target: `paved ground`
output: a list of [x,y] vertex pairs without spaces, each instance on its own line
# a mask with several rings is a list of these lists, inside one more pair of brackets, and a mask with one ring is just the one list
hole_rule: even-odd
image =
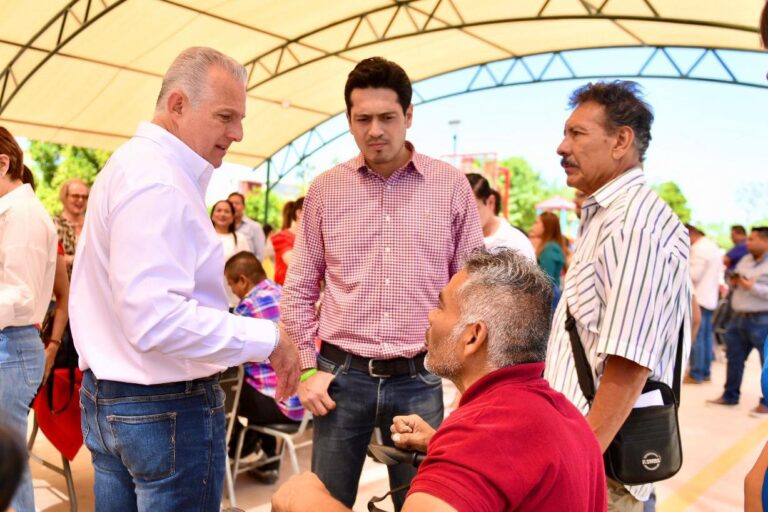
[[[743,510],[742,486],[744,476],[753,463],[768,438],[768,420],[749,417],[749,410],[756,405],[759,395],[759,362],[754,352],[748,362],[741,405],[731,408],[705,405],[705,399],[717,397],[722,389],[725,373],[725,366],[721,359],[714,364],[712,383],[684,386],[680,413],[684,452],[684,464],[680,473],[673,478],[657,486],[658,504],[657,510],[661,512],[693,511],[732,512]],[[63,477],[33,462],[32,469],[38,510],[64,512],[70,509]],[[290,464],[284,464],[281,479],[276,486],[264,486],[256,483],[246,475],[241,475],[236,486],[237,506],[249,512],[266,512],[270,510],[269,500],[276,487],[290,476]],[[88,450],[82,449],[72,464],[80,512],[93,510],[93,476]],[[367,461],[362,477],[355,510],[366,510],[365,504],[371,496],[385,493],[388,487],[385,467]],[[40,437],[34,452],[52,460],[57,454],[44,437]],[[299,451],[302,469],[309,469],[310,447]]]

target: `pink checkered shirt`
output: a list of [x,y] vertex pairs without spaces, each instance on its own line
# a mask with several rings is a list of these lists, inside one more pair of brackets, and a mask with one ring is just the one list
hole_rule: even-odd
[[[318,176],[311,185],[303,204],[303,214],[281,301],[282,320],[288,333],[298,346],[302,368],[316,367],[315,341],[318,333],[323,341],[360,356],[381,359],[415,356],[425,350],[424,341],[428,312],[436,306],[439,292],[459,269],[463,255],[484,244],[476,206],[467,180],[458,170],[441,161],[416,153],[410,143],[406,143],[412,152],[412,160],[386,180],[367,168],[361,155]],[[323,279],[327,282],[321,310],[317,314],[315,304],[319,297],[319,283]]]

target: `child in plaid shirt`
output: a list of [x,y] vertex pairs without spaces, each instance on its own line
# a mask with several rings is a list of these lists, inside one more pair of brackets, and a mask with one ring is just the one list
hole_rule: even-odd
[[[278,321],[280,315],[279,306],[281,287],[268,279],[260,262],[251,252],[243,251],[231,257],[225,265],[225,275],[229,286],[234,294],[241,299],[234,312],[237,315]],[[249,385],[243,387],[238,408],[238,415],[247,418],[249,425],[263,425],[267,424],[301,422],[304,411],[296,394],[282,403],[274,400],[277,381],[275,372],[268,362],[245,363],[245,380]],[[245,438],[241,455],[243,463],[249,462],[245,457],[255,452],[259,444],[268,458],[276,454],[276,441],[274,437],[263,435],[254,431],[248,431]],[[247,473],[263,483],[274,483],[278,478],[280,461],[276,461],[251,470]],[[234,422],[233,439],[237,438],[242,427],[239,422]]]

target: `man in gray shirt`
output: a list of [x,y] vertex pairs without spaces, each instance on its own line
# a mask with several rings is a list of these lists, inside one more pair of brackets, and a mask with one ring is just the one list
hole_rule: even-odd
[[265,236],[261,224],[244,215],[245,201],[244,195],[238,192],[232,192],[227,199],[233,205],[235,212],[235,221],[237,234],[244,237],[248,242],[250,249],[256,256],[258,260],[263,262],[265,245]]
[[[757,349],[762,364],[764,360],[764,344],[768,336],[768,226],[753,228],[747,240],[748,254],[742,258],[729,278],[729,284],[733,287],[732,306],[735,315],[729,324],[725,335],[727,351],[727,375],[723,396],[708,402],[720,405],[733,406],[739,403],[741,382],[743,377],[745,361],[753,348]],[[765,397],[761,397],[759,404],[749,413],[756,417],[768,417],[768,405]]]

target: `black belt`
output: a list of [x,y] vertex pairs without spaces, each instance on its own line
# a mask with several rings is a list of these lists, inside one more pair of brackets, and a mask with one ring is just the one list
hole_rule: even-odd
[[368,373],[371,377],[380,378],[393,377],[412,374],[412,369],[416,372],[421,372],[424,368],[424,360],[426,353],[421,353],[410,359],[402,357],[390,359],[379,359],[367,358],[355,355],[345,351],[333,345],[323,342],[321,346],[320,354],[327,359],[338,365],[342,366],[346,364],[348,356],[352,356],[349,368]]
[[750,317],[766,315],[768,315],[768,311],[762,311],[758,312],[735,312],[735,315],[739,316]]

